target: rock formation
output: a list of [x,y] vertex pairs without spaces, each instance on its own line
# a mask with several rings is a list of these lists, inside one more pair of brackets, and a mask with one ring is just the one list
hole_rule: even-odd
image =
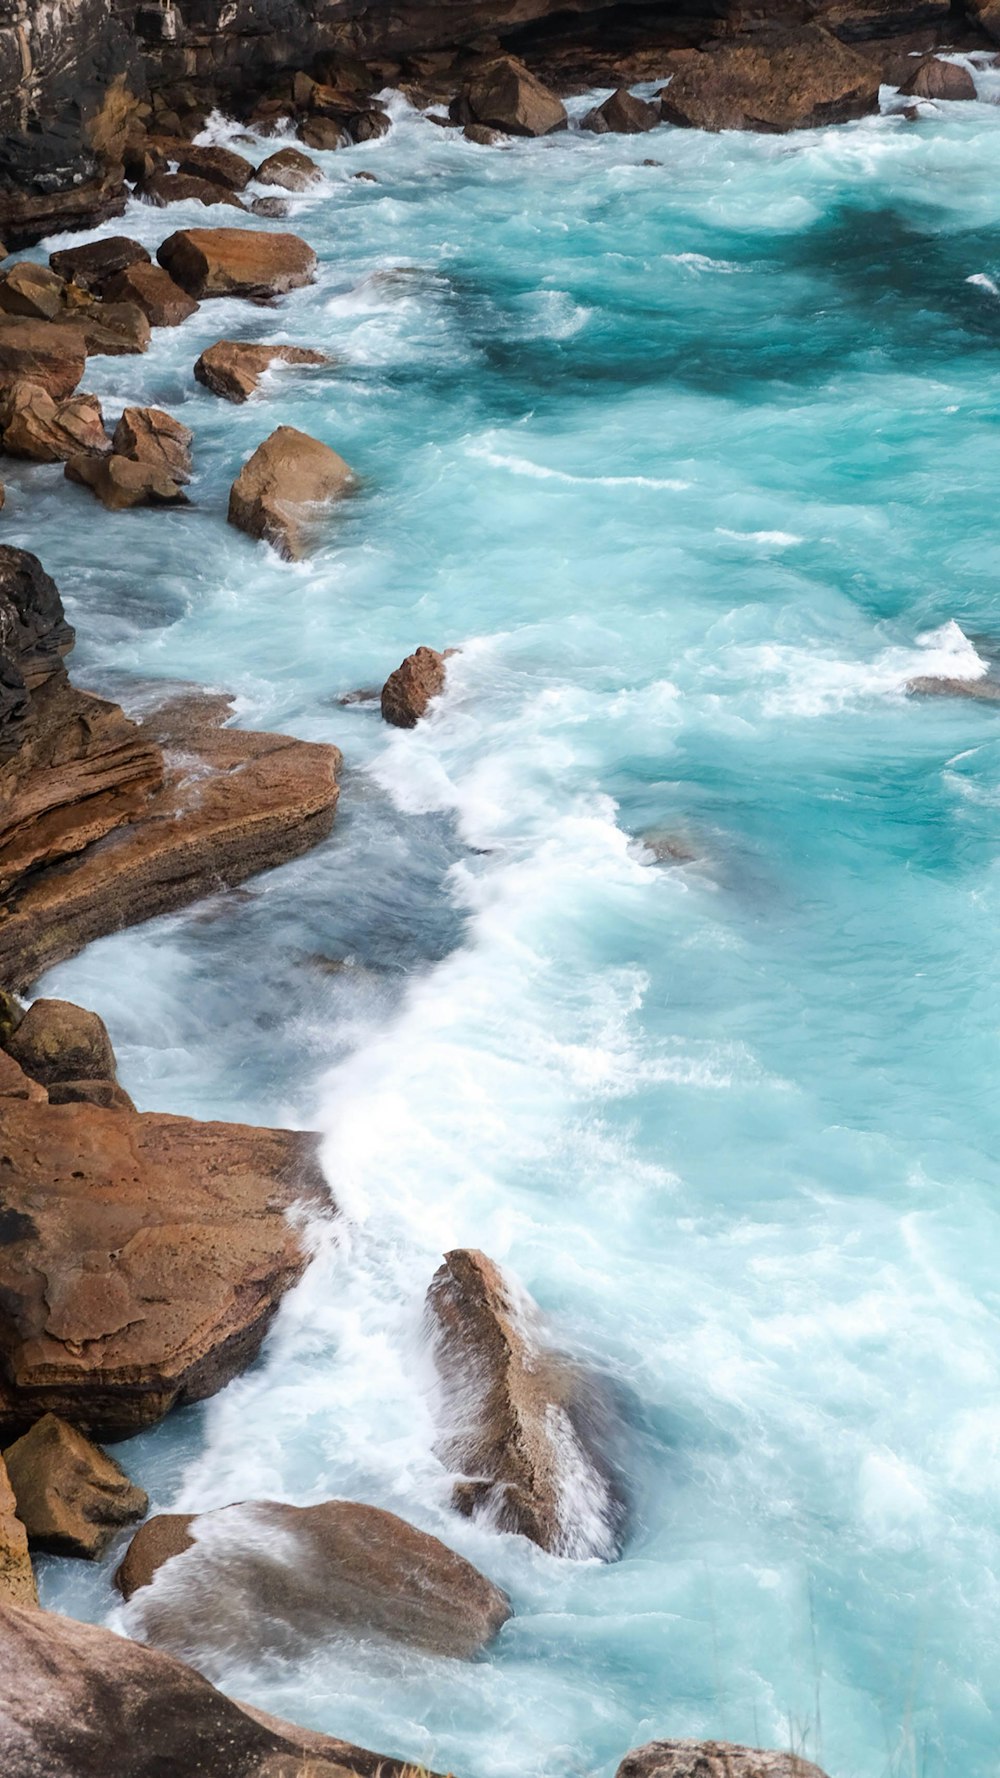
[[657,126],[661,120],[660,113],[656,106],[634,96],[626,89],[619,89],[607,100],[587,114],[582,121],[581,128],[597,134],[611,133],[630,134],[645,133]]
[[112,1458],[73,1427],[49,1413],[4,1452],[3,1459],[16,1500],[18,1517],[25,1527],[31,1547],[63,1555],[95,1559],[103,1555],[119,1530],[143,1517],[148,1509],[148,1495],[134,1484]]
[[384,720],[395,727],[412,728],[424,716],[431,701],[443,692],[446,678],[446,655],[422,645],[402,663],[387,679],[381,693],[381,712]]
[[630,1753],[619,1765],[615,1778],[825,1778],[819,1767],[793,1753],[765,1751],[727,1743],[682,1740],[653,1742]]
[[306,552],[309,523],[320,507],[346,495],[355,481],[350,467],[330,447],[292,427],[281,426],[265,439],[246,463],[231,488],[228,512],[229,523],[258,539],[268,542],[286,559],[296,559]]
[[327,365],[331,362],[326,353],[315,349],[276,344],[268,345],[223,340],[206,349],[194,365],[194,375],[197,381],[217,396],[239,403],[246,401],[258,388],[261,378],[272,365],[312,367]]
[[782,34],[720,44],[707,51],[683,51],[668,59],[671,79],[662,96],[663,117],[671,123],[715,131],[730,129],[781,131],[847,121],[878,110],[880,80],[876,64],[819,27],[802,27],[792,36]]
[[62,1000],[39,998],[30,1006],[5,1045],[7,1052],[29,1076],[47,1088],[57,1084],[80,1081],[115,1081],[117,1072],[116,1060],[107,1027],[96,1013]]
[[303,191],[322,178],[321,171],[308,156],[292,147],[287,147],[269,156],[256,170],[255,178],[258,183],[296,192]]
[[197,299],[222,296],[264,297],[282,294],[313,281],[317,263],[315,251],[296,235],[235,228],[181,230],[169,237],[160,247],[156,258],[177,284]]

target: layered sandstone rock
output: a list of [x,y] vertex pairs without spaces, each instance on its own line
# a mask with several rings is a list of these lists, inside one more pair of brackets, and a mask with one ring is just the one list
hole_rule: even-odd
[[0,439],[5,454],[38,462],[66,461],[77,455],[102,455],[111,449],[111,442],[105,430],[101,406],[96,397],[82,393],[57,401],[39,384],[23,381],[11,385],[0,397]]
[[444,691],[446,676],[446,655],[422,645],[390,675],[381,692],[381,712],[384,720],[395,727],[412,728],[424,716],[431,701]]
[[513,135],[538,137],[566,128],[568,120],[563,102],[546,87],[515,57],[499,57],[478,70],[463,91],[456,114],[457,120],[463,123],[472,122]]
[[16,263],[0,275],[0,312],[44,320],[53,320],[59,315],[63,304],[64,280],[49,268],[25,261]]
[[5,1101],[2,1200],[5,1240],[0,1250],[0,1426],[14,1429],[48,1411],[97,1436],[124,1437],[156,1422],[177,1403],[204,1399],[242,1371],[257,1351],[281,1296],[303,1271],[307,1256],[304,1235],[285,1213],[303,1199],[322,1209],[330,1203],[310,1135],[83,1106]]
[[[486,1647],[512,1613],[505,1594],[444,1543],[386,1511],[353,1502],[334,1500],[303,1508],[270,1501],[247,1503],[202,1515],[159,1515],[140,1528],[116,1577],[126,1599],[136,1595],[129,1621],[143,1638],[168,1649],[243,1650],[252,1657],[264,1646],[288,1652],[340,1631],[387,1638],[453,1658],[470,1659]],[[149,1586],[156,1572],[169,1561],[169,1586]]]
[[0,315],[0,392],[19,382],[30,382],[44,388],[55,401],[72,396],[83,376],[86,358],[86,347],[78,328],[68,323],[59,323]]
[[294,192],[301,192],[322,178],[322,172],[308,156],[293,148],[287,147],[269,156],[257,169],[254,177],[258,183],[277,187]]
[[197,381],[216,395],[238,403],[246,401],[256,390],[264,373],[273,365],[312,367],[330,364],[327,354],[318,350],[287,345],[267,345],[223,340],[206,349],[194,365],[194,375]]
[[630,1753],[619,1765],[616,1778],[824,1778],[822,1771],[812,1763],[789,1752],[765,1751],[737,1745],[712,1741],[681,1740],[652,1742]]
[[133,1484],[118,1463],[76,1429],[54,1415],[46,1414],[2,1455],[30,1546],[44,1551],[93,1560],[103,1555],[119,1530],[143,1517],[148,1509],[148,1495]]
[[332,448],[292,427],[282,426],[265,439],[246,463],[231,488],[228,512],[228,523],[268,543],[287,559],[296,559],[307,551],[309,525],[320,507],[344,496],[354,484],[353,471]]
[[179,325],[198,310],[199,303],[179,287],[162,267],[146,263],[139,263],[123,269],[109,279],[104,287],[109,300],[131,302],[142,310],[152,327]]
[[17,1515],[17,1505],[4,1463],[0,1457],[0,1612],[8,1605],[31,1607],[38,1605],[37,1591],[29,1553],[27,1531]]
[[295,234],[266,232],[252,229],[185,229],[170,236],[158,249],[157,260],[176,282],[197,300],[214,296],[260,297],[282,294],[314,281],[317,259],[313,249]]
[[192,471],[191,450],[193,435],[191,430],[161,408],[126,407],[113,434],[113,450],[119,455],[162,471],[179,485],[189,480]]
[[844,122],[878,110],[880,80],[877,65],[819,27],[803,26],[793,32],[782,32],[722,43],[708,51],[681,51],[668,59],[671,78],[662,95],[663,117],[671,123],[715,131],[733,129],[780,131]]

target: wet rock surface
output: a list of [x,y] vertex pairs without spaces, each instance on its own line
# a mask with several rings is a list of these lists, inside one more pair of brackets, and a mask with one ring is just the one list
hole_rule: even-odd
[[312,367],[327,365],[331,362],[326,353],[315,349],[283,345],[259,345],[246,342],[220,341],[205,350],[195,364],[194,375],[197,381],[216,395],[235,402],[243,403],[256,391],[265,372],[273,365]]
[[393,726],[412,729],[425,714],[431,701],[443,692],[446,680],[446,655],[422,645],[390,675],[381,692],[381,712],[384,720]]
[[37,1605],[37,1590],[29,1552],[27,1531],[17,1514],[17,1505],[2,1457],[0,1457],[0,1610],[7,1604],[29,1608]]
[[170,236],[161,246],[156,258],[177,284],[198,300],[215,296],[253,297],[279,295],[309,283],[314,279],[317,260],[313,249],[296,235],[249,229],[185,229]]
[[760,1750],[738,1745],[713,1741],[682,1740],[653,1742],[627,1755],[618,1768],[615,1778],[824,1778],[822,1771],[815,1764],[788,1752]]
[[714,131],[733,129],[778,132],[848,121],[877,111],[880,81],[877,66],[827,31],[815,26],[804,26],[794,32],[779,31],[702,50],[683,51],[667,59],[672,78],[662,94],[663,117],[671,123]]

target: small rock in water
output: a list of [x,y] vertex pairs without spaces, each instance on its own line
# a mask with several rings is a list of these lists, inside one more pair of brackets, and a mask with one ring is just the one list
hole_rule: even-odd
[[465,139],[476,145],[487,147],[499,144],[507,140],[503,132],[480,123],[470,122],[464,126],[462,133]]
[[188,499],[182,487],[166,472],[148,463],[136,461],[113,452],[104,457],[76,456],[67,461],[65,471],[67,479],[88,487],[108,510],[119,511],[142,505],[178,506],[188,504]]
[[102,1556],[120,1529],[143,1517],[148,1509],[148,1497],[103,1450],[54,1414],[47,1414],[2,1454],[30,1545],[54,1554],[95,1560]]
[[446,655],[422,645],[390,675],[381,692],[381,708],[383,719],[392,725],[403,728],[415,727],[419,719],[424,716],[431,701],[444,691],[446,672]]
[[298,559],[306,550],[306,524],[318,507],[344,496],[354,483],[353,472],[342,458],[329,447],[292,427],[279,427],[254,452],[231,487],[228,514],[229,523],[255,537],[271,544],[286,559]]
[[641,843],[645,850],[651,854],[656,862],[677,865],[693,863],[699,859],[700,853],[685,835],[666,829],[654,829],[640,835]]
[[284,219],[289,213],[289,203],[284,199],[272,196],[264,196],[252,199],[250,208],[254,215],[275,219]]
[[244,209],[243,203],[232,191],[213,181],[194,175],[159,171],[152,174],[136,187],[135,195],[140,201],[158,207],[166,207],[174,203],[196,201],[207,207],[219,205]]
[[113,435],[113,449],[119,455],[167,475],[178,485],[189,480],[192,470],[191,455],[192,431],[166,412],[156,408],[130,408],[125,409]]
[[262,376],[273,365],[310,367],[328,366],[331,362],[327,354],[316,349],[277,344],[272,345],[223,340],[206,349],[194,365],[194,378],[217,396],[239,403],[245,402],[258,387]]
[[993,703],[1000,702],[1000,682],[986,677],[974,679],[962,679],[950,677],[920,676],[907,681],[906,690],[909,695],[965,698],[974,701]]
[[464,124],[473,122],[513,135],[539,137],[567,127],[568,117],[561,99],[533,75],[524,64],[512,56],[501,55],[488,62],[475,73],[452,110],[453,119]]
[[177,164],[180,175],[190,175],[216,184],[232,192],[241,192],[255,175],[254,167],[248,160],[233,151],[220,146],[192,146],[181,155]]

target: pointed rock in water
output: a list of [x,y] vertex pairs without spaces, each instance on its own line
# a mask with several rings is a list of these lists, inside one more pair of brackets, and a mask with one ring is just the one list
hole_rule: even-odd
[[524,64],[512,56],[502,55],[489,62],[475,73],[458,101],[458,121],[479,123],[512,135],[539,137],[567,128],[568,116],[562,101],[530,72]]
[[111,442],[105,430],[100,403],[95,396],[79,394],[57,401],[39,384],[24,381],[13,384],[0,397],[0,432],[4,454],[37,462],[58,462],[82,454],[102,455],[111,449]]
[[269,156],[257,169],[254,177],[258,183],[277,187],[294,192],[305,191],[313,184],[322,179],[322,172],[309,157],[293,147],[287,147]]
[[384,720],[394,726],[411,729],[424,716],[431,701],[443,692],[446,679],[446,655],[422,645],[390,675],[381,692],[381,711]]
[[440,1452],[444,1461],[464,1474],[453,1495],[455,1507],[470,1516],[480,1516],[499,1530],[521,1533],[554,1555],[614,1560],[620,1553],[626,1513],[622,1490],[606,1451],[616,1418],[611,1402],[577,1364],[541,1344],[536,1306],[514,1292],[498,1267],[478,1250],[451,1251],[432,1281],[427,1300],[435,1356],[443,1387],[446,1428]]
[[[21,1607],[38,1607],[37,1589],[29,1553],[27,1531],[18,1516],[15,1496],[2,1458],[0,1458],[0,1610],[9,1605]],[[3,1730],[0,1726],[0,1751],[3,1743]]]
[[617,1769],[616,1778],[825,1778],[825,1774],[814,1764],[790,1752],[768,1751],[713,1741],[680,1740],[652,1742],[628,1754]]
[[682,50],[665,58],[671,78],[661,95],[662,115],[669,123],[715,131],[738,129],[779,132],[845,122],[878,111],[880,79],[877,66],[819,26],[797,26],[794,30],[767,32],[742,41],[724,42],[708,50]]
[[582,120],[581,128],[597,134],[606,133],[638,134],[647,132],[657,127],[661,121],[660,113],[657,107],[632,95],[627,88],[620,88],[604,103],[590,111]]
[[936,100],[961,101],[975,100],[977,96],[975,81],[968,68],[933,57],[921,63],[913,74],[900,88],[901,95]]
[[63,1000],[40,998],[33,1002],[6,1043],[6,1050],[27,1074],[44,1086],[66,1081],[114,1081],[117,1073],[117,1062],[106,1026],[97,1013]]
[[46,1414],[24,1435],[4,1451],[3,1458],[30,1546],[52,1553],[95,1560],[102,1556],[119,1530],[143,1517],[148,1509],[148,1497],[107,1453],[54,1414]]
[[123,270],[141,263],[150,263],[150,255],[144,246],[128,237],[115,236],[56,251],[49,255],[50,268],[63,278],[86,290],[101,294],[104,285]]
[[85,345],[78,328],[69,322],[48,322],[24,318],[0,316],[0,391],[17,382],[29,381],[42,386],[56,401],[73,395],[84,374],[86,358]]
[[161,267],[146,263],[140,263],[124,269],[109,280],[104,289],[109,301],[129,301],[142,309],[152,327],[179,325],[198,310],[199,303],[179,287]]
[[275,430],[250,457],[231,488],[227,521],[251,536],[268,542],[286,559],[297,559],[306,552],[306,528],[319,507],[344,496],[355,482],[352,470],[330,447],[292,427],[282,426]]
[[216,296],[264,297],[285,293],[314,281],[318,257],[305,241],[293,234],[239,228],[183,229],[170,236],[157,251],[158,262],[184,290],[199,299]]
[[[131,1619],[142,1638],[169,1649],[197,1647],[205,1651],[241,1648],[253,1656],[265,1645],[286,1651],[343,1630],[405,1642],[439,1655],[468,1660],[485,1648],[512,1614],[507,1596],[468,1562],[437,1539],[381,1508],[333,1499],[307,1508],[269,1501],[245,1503],[200,1515],[157,1515],[136,1533],[115,1579],[127,1600],[137,1595]],[[169,1587],[149,1586],[158,1570],[169,1561]]]
[[222,340],[205,350],[195,364],[194,373],[196,380],[216,395],[241,404],[257,389],[261,378],[270,366],[277,364],[292,366],[328,366],[331,361],[326,353],[315,349],[276,344],[270,345]]

